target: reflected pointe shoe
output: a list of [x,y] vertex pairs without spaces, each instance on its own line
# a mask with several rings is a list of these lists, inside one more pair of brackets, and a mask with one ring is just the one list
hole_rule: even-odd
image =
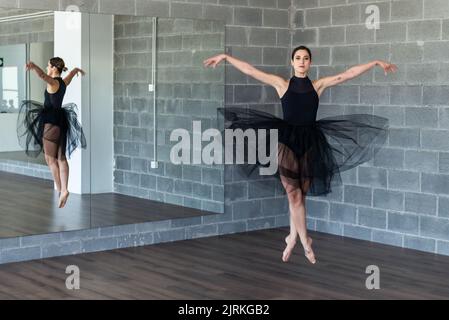
[[69,196],[69,192],[68,191],[64,191],[66,192],[60,194],[59,201],[59,208],[63,208],[66,204],[67,200]]

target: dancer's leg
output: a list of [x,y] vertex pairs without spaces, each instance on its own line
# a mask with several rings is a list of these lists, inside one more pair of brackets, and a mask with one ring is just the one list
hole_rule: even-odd
[[45,159],[48,166],[52,174],[55,185],[58,192],[61,192],[61,183],[60,179],[59,170],[57,159],[51,156],[49,156],[45,155]]
[[43,142],[43,146],[45,157],[46,162],[52,174],[54,181],[56,187],[58,192],[61,192],[61,185],[59,169],[57,158],[57,152],[58,146],[57,142],[59,138],[59,128],[50,124],[45,124],[44,129]]
[[60,172],[59,171],[61,183],[61,192],[59,202],[59,208],[63,208],[65,205],[67,201],[69,194],[68,187],[69,171],[69,167],[68,162],[65,156],[62,151],[62,149],[60,146],[58,157],[58,164]]
[[[312,263],[316,262],[312,248],[311,249],[312,240],[307,233],[305,195],[298,186],[298,181],[291,177],[282,175],[282,173],[286,174],[285,169],[286,169],[291,173],[298,173],[298,170],[304,170],[305,166],[297,161],[292,151],[284,145],[280,144],[279,160],[279,164],[282,169],[281,172],[281,181],[288,197],[290,216],[290,234],[285,239],[287,246],[283,253],[283,261],[287,262],[296,243],[298,234],[304,248],[305,254],[309,261]],[[302,190],[307,191],[309,187],[309,181],[305,180],[302,186]],[[306,163],[307,159],[305,156],[302,163]],[[301,177],[305,176],[304,171]]]
[[[287,262],[296,243],[297,237],[298,234],[305,252],[305,255],[312,264],[316,262],[315,258],[314,253],[311,246],[312,240],[308,235],[307,230],[306,215],[305,198],[300,191],[295,190],[288,192],[289,209],[290,213],[290,233],[285,239],[287,246],[283,253],[283,260]],[[287,190],[289,187],[287,184]]]
[[[289,214],[290,228],[290,232],[285,239],[286,245],[286,247],[283,252],[282,260],[286,262],[288,261],[294,248],[296,244],[297,238],[298,233],[297,233],[293,219],[292,210],[292,206],[290,202],[290,198],[288,198],[289,204]],[[288,195],[288,190],[291,190],[290,189],[287,183],[284,178],[283,179],[281,175],[281,179],[284,187]]]

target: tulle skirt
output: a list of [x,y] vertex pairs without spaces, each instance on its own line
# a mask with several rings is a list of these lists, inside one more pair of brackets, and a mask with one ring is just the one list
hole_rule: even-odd
[[[268,113],[256,110],[236,107],[218,108],[219,113],[224,115],[225,129],[266,129],[277,129],[278,134],[277,149],[277,162],[278,170],[273,175],[281,179],[287,193],[300,190],[304,195],[320,196],[332,192],[332,188],[342,184],[340,173],[353,168],[373,158],[386,141],[389,123],[388,118],[367,114],[351,114],[327,117],[307,123],[293,124]],[[250,143],[245,139],[244,153],[252,152],[257,155],[262,144],[265,150],[269,155],[270,141],[270,136],[268,131],[263,143]],[[256,163],[246,163],[247,157],[244,164],[237,164],[249,177],[256,168],[266,167],[270,164],[262,164],[257,156]]]
[[35,157],[42,152],[49,156],[60,159],[65,159],[67,155],[70,157],[74,150],[80,146],[85,149],[87,145],[82,127],[78,121],[76,111],[77,106],[73,103],[66,104],[58,108],[52,108],[45,107],[42,103],[31,100],[24,100],[21,105],[19,111],[17,127],[17,133],[20,145],[23,147],[27,155]]

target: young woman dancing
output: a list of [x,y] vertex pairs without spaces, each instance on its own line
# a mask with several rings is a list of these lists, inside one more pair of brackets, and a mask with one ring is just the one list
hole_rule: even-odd
[[[386,75],[397,70],[396,66],[385,61],[377,60],[354,66],[339,74],[320,78],[312,81],[308,76],[312,61],[312,54],[309,48],[298,45],[291,54],[291,64],[294,74],[289,80],[276,75],[266,73],[245,62],[226,54],[220,54],[204,60],[204,66],[215,67],[222,61],[226,60],[240,71],[266,84],[270,85],[276,90],[282,105],[283,120],[269,113],[238,107],[218,108],[230,125],[226,128],[235,129],[278,129],[278,169],[275,176],[279,177],[288,197],[290,217],[290,234],[285,238],[286,246],[282,256],[284,262],[288,261],[299,237],[307,259],[312,263],[316,262],[311,239],[307,232],[305,200],[306,195],[318,196],[330,193],[332,186],[338,186],[342,184],[340,172],[351,169],[371,159],[385,143],[389,124],[388,119],[370,114],[348,114],[316,120],[319,99],[325,90],[354,78],[377,66],[381,67]],[[244,167],[248,175],[257,167],[262,166],[258,161],[255,165]],[[253,151],[259,146],[252,146]]]
[[44,104],[31,100],[24,100],[20,108],[17,128],[19,140],[24,147],[27,154],[31,156],[37,156],[43,151],[45,156],[45,160],[51,171],[56,188],[59,193],[59,208],[64,208],[69,195],[68,187],[69,169],[66,153],[70,156],[75,149],[79,146],[86,148],[86,140],[81,126],[77,119],[75,103],[71,103],[63,105],[63,101],[67,86],[71,83],[74,76],[80,74],[85,75],[84,71],[75,67],[63,80],[61,76],[62,72],[68,71],[62,58],[54,57],[49,60],[45,72],[31,61],[26,64],[26,70],[33,70],[47,85],[44,95]]

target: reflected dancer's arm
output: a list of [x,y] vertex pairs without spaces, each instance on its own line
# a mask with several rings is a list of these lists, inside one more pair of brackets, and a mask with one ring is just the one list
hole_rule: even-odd
[[75,69],[71,70],[69,74],[65,77],[63,81],[64,81],[67,86],[70,84],[74,76],[77,75],[78,77],[78,73],[81,73],[84,77],[85,73],[82,69],[78,68],[73,68]]
[[27,71],[32,70],[34,70],[39,78],[40,78],[48,84],[52,86],[58,86],[59,84],[59,82],[55,79],[51,77],[38,66],[31,61],[29,61],[26,65],[26,69]]

